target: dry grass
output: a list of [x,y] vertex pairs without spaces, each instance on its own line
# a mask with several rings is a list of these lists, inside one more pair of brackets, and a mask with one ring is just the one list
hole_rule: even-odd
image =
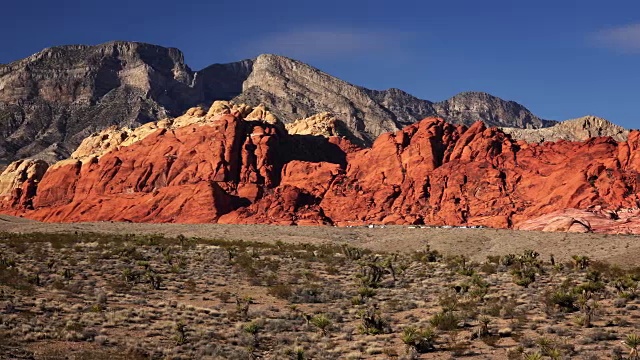
[[[610,358],[629,353],[621,341],[636,331],[639,318],[637,291],[640,269],[615,267],[591,258],[574,265],[569,257],[552,265],[546,256],[523,251],[481,259],[442,253],[423,245],[418,251],[372,252],[356,239],[351,242],[364,247],[346,246],[339,241],[328,243],[256,242],[227,239],[169,238],[159,235],[125,235],[80,233],[5,233],[0,236],[0,352],[4,358],[71,359],[250,359],[373,359],[410,358],[433,359],[465,357],[471,359],[501,358],[524,359],[539,352],[545,359]],[[356,230],[347,228],[342,234],[356,234]],[[412,234],[425,235],[418,228]],[[308,234],[317,228],[306,228]]]

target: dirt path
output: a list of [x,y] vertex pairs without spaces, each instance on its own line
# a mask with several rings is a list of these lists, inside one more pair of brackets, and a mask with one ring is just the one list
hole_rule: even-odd
[[501,255],[520,252],[526,249],[532,249],[540,253],[546,260],[551,253],[560,261],[569,260],[572,255],[589,255],[592,259],[607,261],[627,267],[640,266],[640,237],[629,235],[573,234],[487,229],[424,229],[399,226],[389,226],[380,228],[295,227],[266,225],[170,224],[148,224],[103,222],[93,223],[44,223],[7,216],[0,216],[0,232],[95,232],[121,234],[133,233],[138,234],[163,234],[167,236],[175,236],[182,234],[188,237],[215,238],[219,239],[273,242],[277,241],[301,243],[343,242],[377,251],[399,252],[414,251],[422,248],[427,244],[445,254],[464,254],[477,261],[484,260],[489,255]]

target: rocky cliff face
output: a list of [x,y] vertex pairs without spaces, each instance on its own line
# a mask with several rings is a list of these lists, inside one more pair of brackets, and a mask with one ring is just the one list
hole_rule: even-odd
[[[252,120],[243,119],[243,114],[257,111],[241,105],[218,103],[207,112],[200,108],[192,108],[183,116],[163,125],[156,122],[154,129],[133,129],[125,134],[139,137],[128,143],[126,138],[117,145],[108,137],[86,140],[87,155],[82,159],[69,159],[51,166],[43,175],[37,171],[25,171],[32,166],[19,166],[22,181],[8,175],[2,203],[3,212],[48,221],[86,221],[107,220],[153,222],[192,222],[356,225],[373,223],[390,224],[481,225],[500,228],[535,227],[536,219],[548,214],[555,216],[572,209],[610,213],[609,226],[622,218],[628,224],[640,221],[633,211],[640,206],[640,132],[631,131],[626,141],[617,142],[608,137],[592,138],[582,142],[529,143],[514,140],[497,128],[488,128],[480,121],[469,127],[450,124],[438,118],[428,118],[399,131],[382,134],[369,149],[360,149],[341,136],[288,135],[280,122],[273,122],[259,109],[262,119]],[[558,230],[601,230],[586,221],[553,218]],[[623,209],[630,209],[629,216],[622,216]],[[622,228],[602,225],[604,230]],[[640,226],[625,228],[640,230]]]
[[5,162],[18,158],[33,156],[52,162],[71,153],[82,139],[92,133],[113,125],[122,126],[137,126],[143,123],[180,114],[190,107],[219,98],[229,98],[236,95],[251,68],[251,60],[229,65],[214,65],[196,74],[184,62],[183,54],[179,50],[141,43],[123,42],[112,42],[95,46],[63,46],[46,49],[30,57],[0,67],[0,159]]
[[398,89],[392,89],[381,91],[371,90],[353,85],[329,75],[304,63],[276,55],[261,55],[254,61],[252,73],[243,84],[243,93],[235,98],[236,102],[246,103],[254,106],[260,103],[264,104],[286,123],[302,118],[306,118],[318,113],[328,112],[347,125],[350,130],[364,145],[369,146],[381,133],[395,131],[429,116],[439,116],[455,124],[471,124],[479,119],[490,126],[507,126],[527,128],[539,128],[552,125],[556,122],[539,119],[521,105],[511,101],[507,101],[482,93],[463,93],[443,102],[435,103],[417,98]]
[[194,73],[186,64],[182,53],[176,49],[131,42],[112,42],[95,46],[74,45],[50,48],[24,59],[0,67],[0,165],[25,157],[44,159],[50,163],[69,156],[85,137],[114,125],[135,127],[141,124],[179,115],[194,106],[235,98],[237,103],[245,103],[253,107],[261,104],[283,122],[288,123],[327,111],[344,125],[359,145],[370,146],[380,133],[397,130],[428,116],[438,115],[452,122],[469,124],[479,119],[490,125],[535,128],[550,125],[516,103],[503,101],[485,94],[463,94],[441,103],[434,104],[396,89],[377,91],[358,87],[324,73],[301,62],[275,55],[262,55],[255,59],[226,64],[215,64]]
[[629,131],[604,119],[593,116],[586,116],[584,117],[565,121],[544,129],[522,129],[510,127],[501,128],[504,132],[510,134],[513,138],[523,140],[527,142],[538,142],[563,140],[574,141],[583,141],[593,137],[601,137],[606,136],[611,137],[617,141],[624,141],[628,138]]
[[502,127],[506,126],[518,128],[536,129],[550,126],[556,123],[555,121],[542,120],[534,115],[522,105],[512,101],[506,101],[486,93],[478,92],[465,92],[455,96],[448,100],[433,104],[437,116],[445,119],[450,122],[470,125],[479,120],[490,126]]

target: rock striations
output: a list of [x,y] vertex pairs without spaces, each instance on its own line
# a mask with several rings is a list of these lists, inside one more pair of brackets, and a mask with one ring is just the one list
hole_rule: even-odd
[[438,115],[453,123],[470,124],[480,119],[492,126],[540,128],[551,124],[537,118],[522,106],[480,93],[464,93],[442,103],[431,103],[396,89],[381,91],[370,90],[347,83],[301,62],[275,55],[262,55],[254,59],[225,64],[215,64],[195,72],[185,64],[183,55],[179,50],[141,43],[119,41],[92,46],[77,45],[49,48],[29,57],[0,67],[0,165],[25,157],[43,159],[51,163],[69,156],[85,137],[112,126],[133,128],[142,124],[180,115],[191,107],[211,104],[215,100],[232,100],[255,107],[262,104],[285,124],[325,112],[331,113],[353,136],[352,141],[369,146],[380,133],[397,130],[429,116]]
[[[73,157],[46,168],[30,163],[12,165],[14,177],[6,171],[0,179],[3,189],[2,212],[46,221],[96,221],[253,223],[313,225],[330,224],[342,226],[368,224],[480,225],[501,228],[522,228],[545,229],[535,222],[542,216],[553,216],[554,227],[545,230],[578,231],[637,231],[640,227],[629,226],[638,220],[635,211],[640,205],[640,131],[631,131],[626,140],[618,142],[609,137],[599,137],[580,142],[566,141],[531,143],[513,139],[502,131],[477,122],[470,127],[450,124],[439,118],[427,118],[402,130],[381,134],[370,148],[362,149],[321,126],[322,137],[311,134],[289,134],[275,116],[258,107],[218,102],[207,112],[201,108],[192,108],[183,116],[133,129],[113,129],[88,138]],[[584,213],[607,214],[607,221],[589,221]],[[569,212],[580,210],[582,217]],[[321,116],[317,120],[332,120]]]

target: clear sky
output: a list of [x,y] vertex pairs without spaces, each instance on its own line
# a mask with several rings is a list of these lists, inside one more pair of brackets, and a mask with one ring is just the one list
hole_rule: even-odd
[[180,48],[185,53],[186,61],[194,71],[213,63],[230,62],[264,53],[275,53],[299,59],[347,81],[373,89],[400,88],[426,100],[439,101],[463,91],[484,91],[502,98],[519,102],[542,118],[564,120],[590,114],[601,116],[626,127],[640,128],[640,116],[637,109],[640,104],[640,1],[634,0],[547,0],[525,1],[515,0],[365,1],[353,0],[291,1],[287,0],[197,1],[140,0],[80,1],[23,0],[3,2],[3,18],[0,24],[0,64],[28,56],[46,47],[65,44],[95,44],[113,40],[133,40]]

